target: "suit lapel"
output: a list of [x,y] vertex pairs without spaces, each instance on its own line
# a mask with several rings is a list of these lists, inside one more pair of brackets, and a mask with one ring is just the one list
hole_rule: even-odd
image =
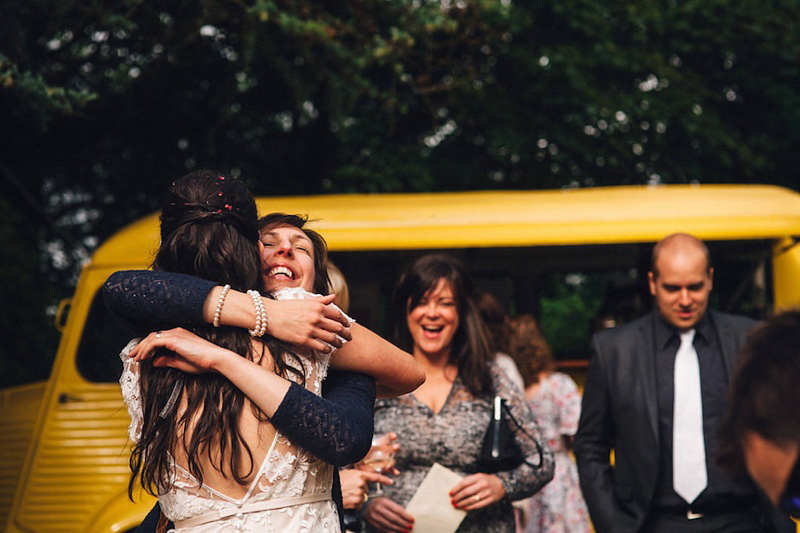
[[648,416],[648,422],[653,434],[654,442],[659,443],[657,397],[657,389],[654,347],[654,324],[655,314],[651,313],[649,317],[639,324],[637,339],[634,347],[639,369],[646,409]]

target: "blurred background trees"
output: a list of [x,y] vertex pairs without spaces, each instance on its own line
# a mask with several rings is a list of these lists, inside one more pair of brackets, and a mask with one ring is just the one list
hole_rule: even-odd
[[[598,0],[559,2],[466,0],[322,1],[300,0],[176,1],[108,0],[103,2],[30,0],[5,0],[0,6],[0,208],[0,241],[7,259],[0,267],[4,340],[0,366],[32,351],[52,357],[57,336],[49,323],[58,298],[70,296],[80,265],[97,245],[124,224],[159,208],[171,180],[195,168],[217,168],[242,176],[257,195],[575,187],[632,184],[760,182],[800,188],[800,1],[741,2],[717,0],[610,2]],[[50,361],[43,361],[33,373],[44,378]],[[1,366],[0,376],[27,372]]]

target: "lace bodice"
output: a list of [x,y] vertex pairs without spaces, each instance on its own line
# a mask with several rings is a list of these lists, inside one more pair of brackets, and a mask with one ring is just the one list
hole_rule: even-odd
[[[257,473],[243,497],[234,498],[197,481],[189,472],[175,461],[171,461],[173,479],[171,487],[158,496],[164,515],[176,523],[176,532],[268,531],[339,531],[339,522],[335,507],[330,497],[333,467],[295,444],[277,431]],[[131,419],[129,434],[132,441],[137,441],[142,431],[142,409],[139,385],[139,364],[131,361],[128,355],[139,340],[134,338],[120,354],[124,367],[120,382],[122,391]],[[303,360],[306,371],[305,386],[315,394],[319,394],[327,371],[330,354],[316,354]],[[277,298],[302,298],[313,296],[303,290],[276,293]],[[277,502],[278,508],[253,510],[259,506],[268,506]],[[290,378],[297,382],[298,378],[289,373]],[[203,522],[193,525],[192,520]]]

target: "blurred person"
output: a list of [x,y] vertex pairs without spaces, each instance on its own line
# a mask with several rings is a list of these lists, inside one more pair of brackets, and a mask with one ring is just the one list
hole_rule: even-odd
[[334,303],[342,310],[347,313],[349,309],[350,299],[349,288],[346,279],[341,271],[337,266],[330,262],[327,263],[327,271],[330,281],[330,290],[335,296]]
[[479,290],[476,297],[478,308],[482,318],[487,327],[494,357],[494,361],[518,387],[521,391],[524,390],[524,382],[516,363],[513,358],[509,355],[510,351],[509,344],[512,333],[509,323],[509,318],[499,301],[489,291]]
[[590,529],[588,512],[580,489],[576,465],[570,453],[580,414],[581,395],[573,379],[566,374],[556,371],[551,348],[541,333],[535,318],[528,313],[512,318],[510,322],[511,335],[510,350],[524,379],[525,395],[541,429],[543,435],[554,454],[555,468],[553,480],[527,501],[517,530],[529,533],[589,533]]
[[[707,310],[714,276],[708,247],[694,236],[678,233],[665,237],[654,246],[648,281],[655,308],[645,316],[623,326],[594,334],[575,447],[580,482],[593,524],[598,533],[727,531],[734,532],[758,532],[772,530],[753,484],[734,479],[713,462],[718,450],[715,433],[726,404],[727,386],[746,334],[756,323],[752,320]],[[614,465],[609,461],[614,450]]]
[[[514,532],[515,524],[511,502],[530,496],[547,483],[553,476],[552,453],[543,441],[537,424],[521,392],[495,364],[488,335],[476,305],[474,284],[464,265],[453,257],[441,253],[420,257],[402,275],[395,290],[392,309],[398,345],[410,350],[425,370],[426,382],[412,393],[392,399],[378,399],[375,410],[375,430],[379,433],[395,432],[400,446],[395,455],[397,474],[395,483],[383,489],[384,495],[370,498],[362,510],[369,531],[406,532],[414,527],[414,517],[404,508],[434,463],[438,463],[464,476],[448,493],[454,508],[468,511],[457,532]],[[512,470],[481,474],[477,464],[482,443],[488,427],[495,394],[505,398],[514,417],[536,441],[530,439],[512,425],[515,440],[528,460]]]
[[771,503],[783,513],[800,518],[800,416],[796,408],[800,403],[800,311],[792,310],[783,312],[767,320],[752,331],[746,342],[730,388],[728,405],[720,427],[721,448],[719,462],[736,474],[749,475],[762,490]]

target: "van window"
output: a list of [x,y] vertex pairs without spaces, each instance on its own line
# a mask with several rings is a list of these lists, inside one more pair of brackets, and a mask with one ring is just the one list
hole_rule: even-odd
[[[479,287],[493,293],[511,316],[528,312],[537,317],[557,360],[586,360],[589,355],[589,342],[592,334],[600,328],[623,324],[646,313],[652,306],[647,280],[653,243],[627,243],[600,245],[554,246],[353,252],[331,252],[331,259],[345,275],[350,289],[350,315],[368,327],[391,339],[389,306],[394,285],[402,270],[422,254],[444,252],[458,257],[468,265]],[[710,305],[712,309],[761,319],[767,315],[773,304],[770,264],[771,244],[765,240],[715,241],[708,244],[715,266],[714,285]]]
[[99,290],[94,297],[83,330],[76,357],[76,365],[81,375],[90,382],[117,382],[122,372],[122,363],[118,355],[130,339],[130,335],[126,334],[114,319],[104,304],[101,292]]

